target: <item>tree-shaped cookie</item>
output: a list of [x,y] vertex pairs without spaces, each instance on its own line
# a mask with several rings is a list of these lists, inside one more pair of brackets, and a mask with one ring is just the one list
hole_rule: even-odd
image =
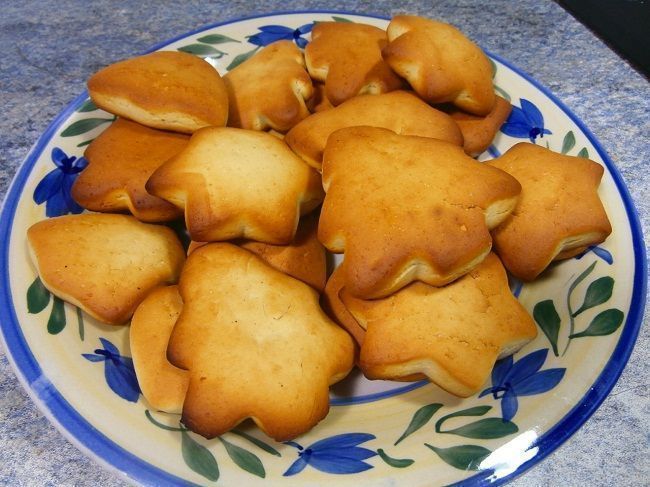
[[311,79],[305,68],[303,54],[292,41],[284,40],[270,44],[229,72],[223,78],[228,90],[229,102],[228,126],[256,130],[266,130],[270,128],[284,133],[310,114],[305,102],[314,94]]
[[249,417],[267,434],[278,441],[291,439],[309,430],[327,414],[329,406],[328,387],[345,376],[353,366],[354,346],[350,336],[326,317],[319,305],[318,293],[309,286],[272,268],[250,252],[228,243],[212,243],[191,252],[178,284],[184,307],[174,329],[168,349],[168,357],[172,363],[189,371],[190,382],[183,409],[182,422],[192,430],[208,438],[221,435]]
[[366,299],[383,297],[417,279],[439,287],[466,273],[486,256],[492,246],[489,230],[503,221],[514,207],[521,188],[514,178],[501,170],[481,164],[465,154],[461,147],[436,139],[399,135],[385,129],[366,127],[353,127],[334,132],[328,140],[323,161],[323,183],[326,193],[319,225],[319,240],[332,252],[345,254],[345,285],[351,293]]
[[452,394],[467,397],[478,392],[487,379],[497,359],[510,355],[535,337],[538,331],[533,320],[509,290],[506,272],[496,255],[491,252],[484,261],[463,277],[444,287],[439,288],[420,283],[414,283],[387,298],[376,300],[357,299],[344,289],[340,293],[341,299],[349,311],[366,331],[360,353],[359,366],[367,377],[372,379],[413,380],[423,375]]
[[185,148],[189,140],[187,135],[153,129],[128,120],[120,118],[104,131],[89,145],[84,155],[90,163],[75,181],[71,193],[75,201],[85,208],[93,211],[106,212],[119,212],[130,211],[138,220],[152,222],[169,221],[180,217],[182,213],[177,207],[162,199],[149,194],[145,189],[145,184],[153,172],[164,162]]
[[516,276],[526,281],[535,279],[552,261],[571,257],[585,250],[588,246],[600,243],[611,233],[612,228],[598,193],[598,189],[604,170],[601,165],[588,159],[563,155],[529,143],[518,143],[500,157],[490,162],[489,165],[503,170],[517,178],[522,187],[521,197],[512,214],[493,231],[495,248],[507,269]]
[[320,204],[323,194],[319,176],[286,146],[283,141],[267,133],[242,129],[208,127],[196,132],[185,149],[155,171],[145,186],[148,191],[184,209],[187,228],[192,239],[198,241],[211,241],[244,238],[275,244],[287,244],[293,239],[300,215],[310,211]]
[[432,103],[452,102],[460,108],[472,114],[485,116],[490,112],[495,102],[491,66],[487,57],[481,49],[456,28],[442,22],[415,16],[402,15],[393,17],[387,29],[389,43],[383,50],[384,58],[393,70],[406,79],[417,93],[426,101]]
[[387,43],[386,32],[380,28],[360,23],[328,22],[318,22],[312,30],[312,41],[305,47],[305,59],[309,73],[313,79],[324,82],[326,98],[334,105],[338,105],[348,99],[363,93],[375,94],[384,93],[400,88],[404,83],[391,69],[383,59],[381,50]]

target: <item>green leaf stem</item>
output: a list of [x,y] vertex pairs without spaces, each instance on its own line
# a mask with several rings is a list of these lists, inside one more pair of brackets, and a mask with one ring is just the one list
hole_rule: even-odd
[[418,409],[413,416],[408,426],[401,436],[394,444],[395,445],[399,444],[404,439],[425,425],[432,417],[443,405],[439,403],[431,403],[433,404],[426,405]]

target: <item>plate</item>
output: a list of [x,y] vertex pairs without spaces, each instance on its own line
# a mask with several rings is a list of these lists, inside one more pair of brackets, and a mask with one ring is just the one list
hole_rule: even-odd
[[[404,484],[419,485],[460,483],[470,485],[504,482],[546,457],[584,423],[611,390],[629,357],[641,323],[646,284],[645,249],[636,212],[619,173],[588,129],[551,93],[502,58],[492,55],[496,90],[513,103],[513,114],[480,160],[496,157],[515,143],[526,140],[569,155],[588,157],[606,167],[599,191],[613,226],[613,234],[603,243],[574,258],[552,266],[541,279],[529,284],[513,281],[513,290],[541,327],[537,338],[512,357],[498,362],[480,394],[461,400],[424,381],[410,384],[365,380],[357,373],[332,389],[330,415],[315,428],[292,442],[275,443],[249,424],[209,441],[183,429],[178,416],[152,411],[140,394],[129,356],[128,327],[111,327],[97,323],[78,309],[53,297],[41,286],[24,245],[26,229],[33,223],[59,214],[80,212],[67,196],[71,182],[83,164],[83,148],[114,120],[89,102],[85,91],[52,122],[20,168],[5,199],[0,224],[4,238],[1,249],[2,280],[0,314],[2,335],[10,361],[33,400],[68,439],[97,461],[143,484],[226,484],[263,485],[268,483],[313,484],[335,481],[342,485]],[[308,42],[314,21],[357,21],[385,27],[388,20],[348,13],[306,12],[265,15],[212,25],[175,38],[151,49],[182,50],[203,57],[223,74],[270,42],[288,38],[303,48]]]

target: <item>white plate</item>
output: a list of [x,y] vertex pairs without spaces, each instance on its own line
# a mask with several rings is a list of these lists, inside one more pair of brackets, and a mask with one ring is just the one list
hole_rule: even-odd
[[[1,329],[6,347],[17,374],[36,403],[69,439],[92,457],[144,484],[224,483],[249,485],[271,483],[314,484],[335,481],[342,485],[377,484],[427,485],[460,482],[472,485],[503,481],[538,462],[565,441],[594,411],[610,391],[626,363],[640,327],[646,282],[645,250],[636,213],[619,173],[586,127],[543,87],[502,59],[493,56],[497,91],[510,98],[520,125],[506,124],[482,160],[498,155],[518,141],[531,140],[559,152],[588,157],[606,166],[600,192],[614,230],[605,243],[576,258],[557,264],[535,283],[513,287],[531,314],[539,303],[536,316],[541,324],[553,305],[560,319],[558,339],[553,345],[544,332],[512,358],[498,363],[483,394],[466,399],[456,398],[427,383],[407,384],[364,380],[357,374],[333,390],[331,414],[311,432],[287,444],[277,444],[250,425],[209,441],[180,429],[179,417],[149,410],[135,383],[129,356],[127,327],[102,326],[70,305],[58,302],[39,286],[25,246],[25,232],[30,225],[45,218],[48,203],[51,215],[76,209],[65,201],[66,185],[85,145],[109,125],[113,117],[87,104],[87,93],[83,93],[51,123],[19,170],[5,200],[0,221],[4,241],[2,245]],[[386,19],[351,14],[314,12],[260,16],[209,26],[154,47],[166,50],[182,49],[203,56],[223,74],[234,61],[279,38],[293,39],[301,48],[309,39],[309,28],[315,20],[353,20],[386,27]],[[33,196],[38,185],[51,171],[58,171],[38,191],[49,200],[38,205]],[[605,296],[588,302],[587,308],[572,318],[588,296]],[[567,338],[588,329],[587,335]]]

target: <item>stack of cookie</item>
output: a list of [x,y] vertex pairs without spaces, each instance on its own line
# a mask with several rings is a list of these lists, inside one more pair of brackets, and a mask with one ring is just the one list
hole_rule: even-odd
[[[223,76],[199,58],[180,52],[159,52],[117,63],[98,72],[87,83],[94,103],[119,118],[86,148],[89,164],[71,189],[76,202],[94,212],[51,219],[32,226],[27,239],[44,286],[107,324],[130,323],[131,350],[141,390],[153,408],[182,413],[183,424],[206,437],[217,436],[249,418],[275,440],[288,440],[310,429],[328,413],[328,386],[345,377],[356,363],[369,379],[414,380],[424,377],[459,397],[473,395],[483,384],[496,360],[517,350],[537,335],[535,323],[509,291],[506,269],[521,279],[535,279],[553,260],[570,257],[612,232],[596,191],[603,169],[592,161],[559,155],[531,144],[520,144],[486,165],[472,158],[486,149],[510,111],[509,103],[495,95],[489,61],[479,48],[452,26],[420,17],[397,16],[386,31],[364,24],[325,22],[316,24],[304,53],[289,40],[271,44]],[[191,241],[187,257],[177,237],[163,224],[182,217]],[[327,278],[326,250],[344,255],[343,263]]]

